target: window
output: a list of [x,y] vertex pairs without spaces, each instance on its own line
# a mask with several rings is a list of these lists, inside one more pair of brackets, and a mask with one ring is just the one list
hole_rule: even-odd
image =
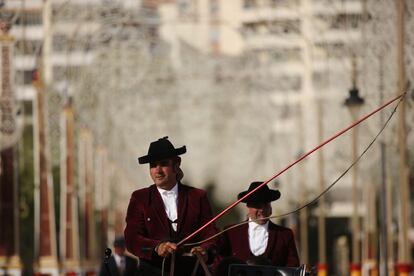
[[296,7],[300,4],[298,0],[268,0],[268,5],[273,8],[288,7]]
[[256,89],[260,91],[269,92],[273,92],[278,91],[276,92],[295,91],[300,91],[302,85],[302,81],[300,75],[268,75],[264,76],[258,75],[260,76],[255,76],[250,80],[252,89]]
[[37,53],[41,50],[42,45],[42,41],[34,40],[19,40],[15,42],[15,46],[14,50],[16,55],[31,55]]
[[344,30],[352,29],[356,29],[360,27],[363,18],[362,14],[358,14],[338,13],[340,14],[332,15],[318,15],[317,17],[320,21],[324,22],[329,29]]
[[219,4],[218,0],[210,0],[210,14],[214,15],[218,15],[217,14],[219,11]]
[[26,70],[22,71],[18,70],[17,69],[15,77],[17,82],[17,83],[25,85],[30,85],[32,84],[33,76],[33,70]]
[[271,34],[278,34],[276,35],[283,34],[300,34],[300,24],[299,20],[286,20],[284,21],[274,21],[269,23],[269,30]]
[[300,48],[279,48],[271,50],[271,60],[277,62],[296,61],[300,61],[301,59],[301,52]]
[[16,25],[21,25],[25,26],[30,25],[41,25],[42,23],[42,15],[40,10],[36,11],[32,10],[34,11],[27,11],[21,12],[15,22]]
[[347,14],[341,13],[343,14],[339,14],[331,19],[331,28],[336,29],[352,29],[359,28],[362,20],[362,15],[360,14]]
[[244,2],[243,6],[245,9],[249,9],[252,8],[257,7],[257,1],[255,0],[244,0]]
[[197,17],[197,2],[199,1],[193,0],[178,0],[178,10],[179,16],[183,19],[196,19]]
[[315,45],[317,50],[319,50],[324,53],[325,53],[326,56],[331,57],[340,57],[344,56],[345,53],[346,55],[346,45],[342,42],[338,42],[336,43],[318,43]]

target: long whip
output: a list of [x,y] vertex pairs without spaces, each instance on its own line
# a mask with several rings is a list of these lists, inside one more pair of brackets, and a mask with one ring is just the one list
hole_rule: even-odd
[[373,111],[367,114],[356,121],[349,126],[340,131],[320,144],[303,155],[295,161],[290,164],[282,170],[261,184],[227,207],[213,218],[198,229],[176,244],[180,246],[203,230],[233,208],[239,203],[248,197],[259,189],[273,180],[310,155],[332,141],[359,124],[383,109],[392,103],[399,99],[404,97],[407,93],[405,92],[397,96],[382,105]]

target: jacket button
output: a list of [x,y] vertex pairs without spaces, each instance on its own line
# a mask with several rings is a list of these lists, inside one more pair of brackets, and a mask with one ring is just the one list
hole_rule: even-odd
[[152,220],[148,217],[147,220],[148,221]]

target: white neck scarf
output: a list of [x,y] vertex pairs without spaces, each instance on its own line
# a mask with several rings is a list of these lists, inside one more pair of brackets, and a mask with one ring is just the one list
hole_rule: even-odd
[[248,229],[249,244],[251,252],[256,256],[262,255],[265,251],[267,247],[269,234],[268,233],[268,227],[269,223],[268,221],[264,224],[262,225],[257,223],[253,221],[249,218]]
[[177,231],[177,222],[173,222],[176,221],[178,216],[177,213],[177,208],[178,190],[178,186],[176,183],[175,186],[170,190],[165,190],[157,187],[158,190],[162,198],[167,216],[172,223],[172,228],[173,226],[174,231]]

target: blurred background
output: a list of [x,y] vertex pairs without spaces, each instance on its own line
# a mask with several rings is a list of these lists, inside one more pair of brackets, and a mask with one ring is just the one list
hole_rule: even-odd
[[[132,191],[151,185],[148,167],[137,164],[137,156],[146,155],[150,142],[167,135],[176,147],[187,145],[187,153],[181,157],[185,184],[208,190],[215,215],[236,200],[238,193],[246,189],[252,181],[269,179],[292,162],[360,117],[402,93],[408,92],[387,127],[373,146],[336,186],[317,202],[298,212],[274,221],[294,229],[302,263],[318,267],[320,275],[412,275],[414,244],[413,210],[414,194],[414,87],[414,0],[54,0],[2,0],[0,4],[0,124],[1,171],[0,177],[0,275],[95,275],[102,260],[104,249],[111,245],[115,236],[123,233],[126,210]],[[271,188],[280,189],[282,196],[273,206],[273,214],[284,214],[310,202],[339,177],[375,137],[392,113],[395,103],[316,152],[268,184]],[[219,227],[245,219],[245,206],[238,206],[216,223]]]

